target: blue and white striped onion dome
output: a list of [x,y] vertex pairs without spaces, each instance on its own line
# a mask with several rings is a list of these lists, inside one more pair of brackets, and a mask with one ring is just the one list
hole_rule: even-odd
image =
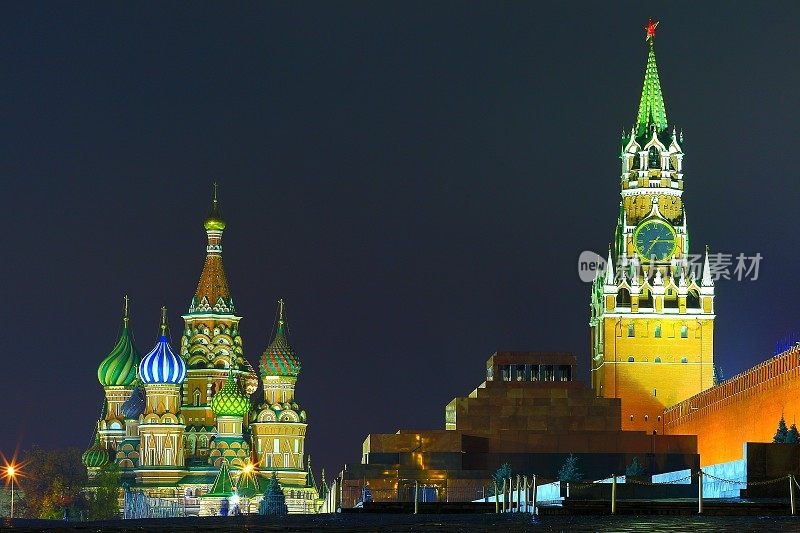
[[186,365],[182,358],[174,354],[165,335],[162,335],[153,349],[145,356],[142,359],[139,366],[139,374],[141,381],[145,384],[181,384],[185,380],[186,374]]

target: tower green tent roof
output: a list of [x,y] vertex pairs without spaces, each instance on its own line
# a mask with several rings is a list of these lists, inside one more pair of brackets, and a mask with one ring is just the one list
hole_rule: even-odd
[[253,470],[249,471],[242,471],[238,480],[237,492],[240,496],[249,498],[261,493],[260,483],[259,482],[257,473]]
[[203,495],[209,497],[229,497],[233,495],[233,485],[227,461],[222,461],[221,467],[212,487],[211,491]]
[[644,80],[642,94],[637,118],[636,133],[637,137],[649,132],[654,125],[659,134],[667,128],[667,118],[659,78],[653,43],[655,30],[653,26],[653,35],[648,34],[649,51]]

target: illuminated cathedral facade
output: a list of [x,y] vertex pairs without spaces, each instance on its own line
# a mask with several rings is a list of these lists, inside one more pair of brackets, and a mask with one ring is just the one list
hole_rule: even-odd
[[226,224],[222,218],[215,188],[211,212],[204,224],[207,236],[206,257],[200,279],[186,314],[178,351],[172,348],[164,308],[154,347],[142,357],[134,345],[130,329],[127,296],[118,341],[97,370],[98,379],[106,395],[92,446],[82,456],[91,480],[104,466],[114,463],[121,469],[123,483],[128,489],[143,490],[148,496],[183,502],[188,511],[203,515],[214,514],[243,495],[257,505],[267,478],[276,477],[282,488],[289,513],[313,513],[319,510],[322,498],[305,454],[306,416],[293,394],[301,366],[299,357],[290,344],[283,300],[278,301],[275,330],[260,360],[260,378],[245,355],[239,328],[240,319],[232,299],[222,262],[222,237]]

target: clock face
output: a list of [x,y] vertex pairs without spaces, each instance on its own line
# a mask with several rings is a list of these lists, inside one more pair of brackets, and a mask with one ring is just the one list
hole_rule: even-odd
[[677,245],[677,240],[675,232],[671,225],[659,220],[651,220],[644,222],[637,227],[634,233],[634,241],[637,253],[643,258],[648,260],[653,259],[657,261],[662,261],[668,259],[675,253]]

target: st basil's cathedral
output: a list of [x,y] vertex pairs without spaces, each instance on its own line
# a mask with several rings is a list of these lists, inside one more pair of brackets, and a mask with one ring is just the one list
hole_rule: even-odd
[[259,387],[259,376],[244,354],[237,312],[230,292],[222,261],[222,238],[226,225],[221,213],[215,186],[211,211],[204,223],[207,240],[205,263],[187,313],[183,315],[184,327],[177,353],[170,344],[165,307],[161,311],[161,324],[152,349],[142,357],[133,342],[126,295],[119,338],[108,356],[100,364],[96,375],[106,394],[92,445],[82,456],[91,480],[103,468],[115,462],[126,490],[140,490],[150,497],[180,502],[190,514],[211,515],[246,486],[256,504],[269,477],[279,481],[289,513],[316,513],[324,501],[305,455],[307,416],[295,398],[294,390],[301,368],[300,359],[289,342],[284,300],[278,300],[275,331],[260,360],[260,373],[263,395],[256,402],[251,399]]

